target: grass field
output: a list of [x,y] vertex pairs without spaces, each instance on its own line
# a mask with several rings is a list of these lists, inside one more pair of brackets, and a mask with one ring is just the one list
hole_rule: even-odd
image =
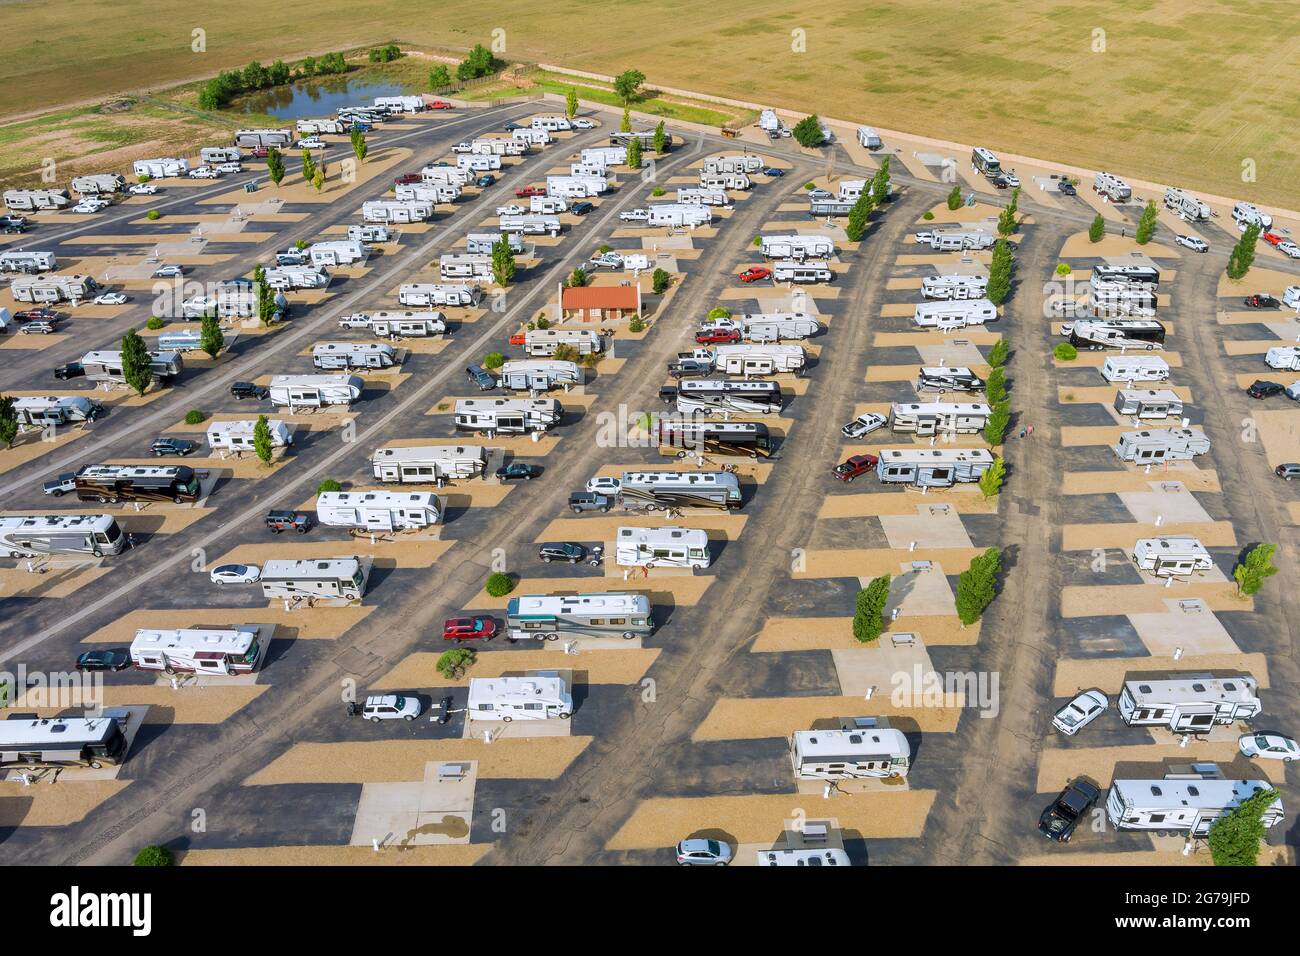
[[[1295,90],[1300,8],[1277,0],[1077,0],[1028,6],[1008,0],[883,2],[868,9],[834,0],[808,0],[793,13],[789,4],[758,0],[726,13],[684,0],[524,3],[513,0],[491,5],[444,0],[431,18],[429,5],[408,0],[356,0],[340,13],[290,0],[279,5],[230,0],[205,12],[173,0],[128,0],[100,5],[48,0],[0,4],[0,116],[62,107],[145,86],[156,88],[245,64],[397,40],[432,48],[464,49],[504,28],[507,57],[609,73],[636,66],[656,85],[690,89],[860,121],[1281,205],[1299,206],[1300,155],[1287,144],[1300,112]],[[191,52],[191,30],[206,29],[206,53]],[[805,52],[794,52],[793,30],[803,31]],[[1243,181],[1243,164],[1253,163],[1258,181]]]

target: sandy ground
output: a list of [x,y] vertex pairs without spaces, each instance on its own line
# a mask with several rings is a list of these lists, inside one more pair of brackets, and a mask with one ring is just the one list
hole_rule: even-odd
[[131,782],[126,780],[97,780],[99,781],[51,783],[41,782],[28,786],[15,782],[0,782],[0,826],[7,827],[61,826],[79,822],[98,806],[125,789]]
[[[42,441],[40,430],[31,430],[24,436],[20,436],[12,448],[0,449],[0,474],[30,462],[81,437],[90,434],[89,430],[76,428],[59,430],[51,441]],[[6,393],[13,397],[21,397],[19,393]]]
[[1171,247],[1153,241],[1143,246],[1138,244],[1132,237],[1130,227],[1128,238],[1123,238],[1109,234],[1096,244],[1090,242],[1086,231],[1075,234],[1068,238],[1059,255],[1064,259],[1075,258],[1118,257],[1136,254],[1154,258],[1180,258],[1180,254]]
[[[1038,768],[1037,792],[1055,792],[1064,786],[1065,782],[1081,775],[1087,776],[1103,788],[1109,786],[1117,764],[1186,764],[1190,762],[1215,762],[1225,767],[1241,758],[1236,743],[1236,731],[1231,729],[1225,739],[1206,742],[1198,739],[1186,747],[1180,746],[1179,737],[1166,733],[1163,742],[1113,747],[1084,748],[1078,747],[1044,749]],[[1242,765],[1252,767],[1252,778],[1257,774],[1279,784],[1285,783],[1285,768],[1281,761],[1265,760],[1249,764],[1242,759]]]
[[[1171,657],[1146,656],[1135,658],[1062,659],[1058,661],[1053,686],[1053,697],[1068,697],[1084,689],[1097,688],[1108,694],[1118,694],[1125,679],[1189,670],[1187,661],[1176,661]],[[1264,654],[1244,654],[1206,655],[1196,657],[1194,668],[1197,672],[1221,672],[1225,675],[1248,673],[1258,679],[1260,689],[1268,689],[1269,681],[1267,661]]]
[[845,495],[828,495],[823,502],[817,519],[846,518],[886,515],[915,515],[917,507],[924,504],[945,505],[962,514],[997,514],[997,499],[985,500],[976,487],[968,485],[945,489],[933,489],[925,495],[915,492],[868,492]]
[[[108,685],[103,688],[102,705],[108,707],[143,705],[149,708],[144,720],[148,724],[168,725],[175,724],[219,724],[240,710],[269,689],[269,685],[237,684],[220,685],[215,683],[204,685],[184,685],[175,691],[168,685]],[[71,703],[61,702],[58,708],[43,707],[44,694],[27,694],[15,706],[38,709],[44,716],[52,716],[71,706],[82,706],[75,696]]]
[[1300,410],[1292,409],[1284,410],[1261,410],[1252,416],[1257,425],[1260,438],[1264,445],[1265,454],[1271,468],[1283,463],[1300,461]]
[[[1124,492],[1147,492],[1160,485],[1160,481],[1152,482],[1153,476],[1136,469],[1128,471],[1076,472],[1065,474],[1061,491],[1067,495],[1119,493]],[[1190,492],[1219,492],[1221,488],[1217,473],[1213,470],[1172,469],[1162,470],[1157,474],[1166,475],[1165,482],[1178,482]]]
[[[441,652],[418,652],[403,659],[397,666],[371,685],[374,690],[416,687],[466,686],[470,678],[487,678],[518,674],[529,671],[556,668],[557,654],[547,650],[479,654],[474,664],[463,677],[455,681],[448,681],[436,672],[436,663]],[[573,671],[573,681],[577,684],[631,684],[640,680],[659,656],[660,650],[632,648],[580,652],[562,657],[565,668]]]
[[903,566],[911,562],[929,561],[954,573],[968,566],[972,558],[983,553],[983,549],[969,548],[919,548],[914,551],[902,549],[844,550],[808,551],[805,556],[805,570],[792,575],[797,579],[855,576],[862,578],[872,578],[882,575],[899,575]]
[[484,591],[471,600],[470,606],[503,610],[511,596],[534,594],[621,592],[650,592],[652,604],[672,604],[676,606],[692,606],[698,603],[714,580],[711,576],[689,577],[665,577],[656,579],[652,588],[642,579],[625,582],[621,577],[606,576],[602,578],[521,578],[511,593],[498,598],[492,597]]
[[1212,611],[1251,611],[1255,605],[1252,599],[1237,597],[1235,583],[1213,582],[1176,583],[1170,588],[1150,584],[1130,585],[1111,585],[1063,588],[1061,596],[1060,613],[1065,618],[1112,614],[1164,613],[1168,608],[1164,601],[1199,599]]
[[918,707],[896,706],[890,699],[890,686],[883,686],[869,703],[858,696],[718,699],[708,715],[692,734],[695,741],[787,737],[796,730],[836,727],[838,718],[858,715],[868,710],[872,716],[889,716],[891,726],[901,729],[943,733],[955,732],[961,712],[960,706]]
[[[0,595],[26,599],[66,598],[93,581],[112,570],[110,566],[97,564],[49,565],[50,570],[43,573],[30,573],[26,571],[26,562],[20,558],[18,568],[0,568]],[[33,566],[44,567],[38,559],[33,559]]]
[[1119,523],[1068,525],[1063,529],[1062,550],[1091,550],[1097,548],[1115,548],[1131,550],[1137,539],[1185,534],[1197,537],[1207,547],[1225,547],[1236,545],[1235,532],[1230,522],[1192,523],[1165,522],[1159,527],[1153,524]]
[[175,628],[229,625],[233,623],[246,624],[270,624],[276,626],[275,639],[335,639],[342,636],[375,609],[367,606],[302,608],[286,612],[279,605],[268,608],[234,609],[222,608],[205,608],[189,610],[134,610],[85,638],[83,643],[106,644],[129,644],[139,628]]
[[471,866],[480,861],[492,848],[486,844],[441,844],[404,847],[387,847],[376,854],[370,846],[278,846],[274,847],[187,851],[179,855],[176,865],[189,866],[365,866],[372,865],[389,866],[400,865],[423,866]]
[[[803,651],[861,647],[852,635],[852,617],[832,618],[767,618],[750,650],[756,652]],[[877,640],[889,642],[891,633],[915,633],[927,646],[950,645],[972,646],[979,641],[980,622],[963,629],[958,618],[944,615],[909,615],[896,623]]]

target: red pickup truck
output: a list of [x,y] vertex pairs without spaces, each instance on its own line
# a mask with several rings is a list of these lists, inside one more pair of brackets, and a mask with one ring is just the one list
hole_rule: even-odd
[[736,343],[741,341],[741,333],[735,329],[721,328],[705,328],[699,330],[695,336],[695,341],[699,344],[713,344]]
[[545,197],[547,193],[546,187],[534,186],[525,186],[515,191],[516,198],[541,197]]
[[395,182],[396,185],[412,184],[417,184],[423,182],[420,174],[410,173],[412,174],[406,174],[396,177]]

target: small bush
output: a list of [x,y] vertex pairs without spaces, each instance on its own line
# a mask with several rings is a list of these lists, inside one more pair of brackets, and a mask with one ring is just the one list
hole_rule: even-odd
[[672,282],[672,278],[671,274],[661,268],[657,268],[652,275],[652,289],[655,294],[663,294],[668,289]]
[[806,190],[812,190],[816,188],[814,182],[810,181],[805,183],[803,188]]
[[929,221],[935,219],[934,212],[927,210],[923,215],[923,220]]
[[342,486],[338,481],[331,479],[326,479],[319,484],[317,490],[317,494],[342,491]]
[[645,327],[645,323],[641,317],[638,315],[632,317],[629,321],[628,327],[630,332],[637,333],[644,331]]
[[730,311],[722,307],[716,307],[710,310],[707,317],[711,320],[726,318],[730,318],[731,314]]
[[475,650],[468,648],[455,648],[442,653],[439,657],[435,666],[439,674],[448,679],[457,679],[473,664],[476,658]]
[[536,329],[543,330],[550,328],[551,324],[550,320],[544,316],[539,316],[536,322]]
[[188,425],[197,425],[202,423],[207,417],[205,413],[200,410],[192,409],[186,413],[184,421]]
[[148,330],[155,331],[162,329],[166,323],[162,318],[155,316],[151,316],[146,323],[146,327]]
[[486,369],[492,370],[501,368],[504,363],[505,359],[502,353],[498,352],[491,352],[484,357],[483,364]]
[[161,217],[161,213],[155,209],[147,211],[146,218],[151,221],[158,221]]
[[513,580],[510,575],[500,572],[495,572],[488,577],[486,582],[485,589],[488,594],[493,597],[500,597],[509,593],[513,590],[515,585]]
[[608,244],[603,244],[598,247],[598,253],[602,254],[607,253],[613,251],[613,247]]
[[1072,271],[1071,266],[1061,261],[1056,267],[1055,271],[1057,276],[1068,276]]
[[1053,354],[1059,361],[1072,361],[1077,358],[1078,354],[1076,347],[1067,342],[1057,344],[1053,350]]
[[652,191],[652,196],[660,197],[666,194],[666,190],[662,187],[655,187]]
[[159,867],[171,866],[173,862],[172,853],[166,848],[155,844],[144,848],[138,852],[132,865],[138,866]]
[[136,177],[136,179],[138,184],[145,184],[149,182],[152,177],[147,174],[142,174]]
[[752,245],[756,248],[761,247],[762,240],[762,236],[755,236],[752,241]]

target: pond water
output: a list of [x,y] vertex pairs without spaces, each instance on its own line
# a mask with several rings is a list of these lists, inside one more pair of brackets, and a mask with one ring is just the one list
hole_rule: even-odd
[[339,107],[373,105],[374,97],[408,95],[418,92],[405,84],[394,82],[366,82],[342,76],[333,76],[300,81],[249,95],[240,99],[237,106],[246,114],[268,114],[283,120],[332,116]]

